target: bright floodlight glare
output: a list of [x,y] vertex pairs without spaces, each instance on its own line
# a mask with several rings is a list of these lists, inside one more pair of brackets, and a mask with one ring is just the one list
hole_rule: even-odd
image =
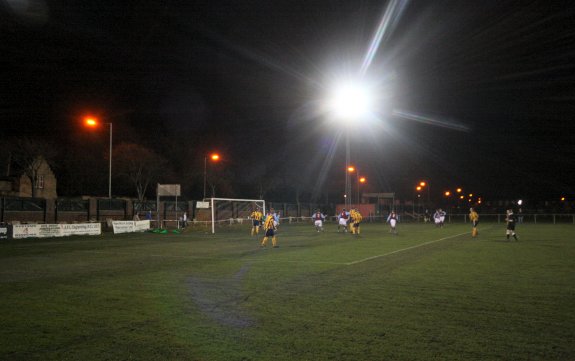
[[329,106],[334,115],[338,118],[346,120],[356,120],[368,114],[371,109],[371,101],[369,91],[362,84],[351,82],[346,82],[335,87]]

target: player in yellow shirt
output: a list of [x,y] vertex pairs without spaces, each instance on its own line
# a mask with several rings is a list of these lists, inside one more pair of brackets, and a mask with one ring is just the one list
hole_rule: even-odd
[[258,208],[251,213],[250,217],[252,220],[252,224],[253,224],[251,232],[252,237],[253,236],[259,234],[259,230],[262,222],[263,215],[259,210]]
[[273,215],[269,211],[263,225],[265,231],[265,235],[261,243],[261,247],[265,247],[267,246],[267,242],[270,236],[272,239],[272,244],[274,248],[278,248],[277,242],[277,238],[275,234],[276,230],[275,220]]
[[360,224],[363,218],[360,212],[356,209],[352,209],[350,212],[351,224],[351,233],[354,234],[359,235],[360,233]]
[[479,217],[478,213],[472,208],[470,208],[470,212],[469,216],[470,220],[472,223],[472,237],[476,237],[478,235],[477,224],[478,226]]

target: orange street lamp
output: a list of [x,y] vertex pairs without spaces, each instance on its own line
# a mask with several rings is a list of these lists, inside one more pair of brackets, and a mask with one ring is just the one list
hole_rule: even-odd
[[460,199],[464,199],[464,196],[462,195],[461,194]]
[[359,177],[359,172],[357,172],[357,203],[359,208],[360,200],[360,184],[362,184],[366,182],[366,178],[364,177]]
[[[346,158],[345,183],[344,202],[345,202],[346,210],[350,208],[353,201],[352,190],[352,182],[350,173],[356,172],[356,168],[349,163],[349,144],[347,144],[346,153],[347,151]],[[349,141],[348,139],[345,140]],[[358,186],[359,189],[359,183]]]
[[[204,188],[203,192],[204,194],[203,198],[205,201],[206,195],[207,175],[207,164],[208,156],[206,155],[204,159]],[[220,155],[217,153],[213,153],[208,157],[212,160],[210,161],[216,162],[220,160]]]
[[565,197],[561,197],[561,201],[565,201]]
[[[109,198],[111,199],[112,198],[111,193],[112,193],[111,189],[112,175],[112,139],[113,129],[112,124],[113,123],[109,122],[109,136]],[[87,127],[94,128],[99,127],[100,123],[98,119],[92,116],[86,116],[84,119],[84,123]]]
[[84,121],[85,125],[89,127],[93,127],[94,128],[98,126],[98,124],[97,120],[92,117],[86,117]]
[[457,193],[461,193],[462,192],[462,188],[457,188],[456,191]]
[[420,190],[424,188],[427,188],[427,195],[428,193],[427,199],[427,201],[430,205],[430,185],[428,181],[423,181],[423,180],[419,182],[419,187],[422,188],[417,190]]
[[447,191],[444,193],[446,197],[449,197],[451,194],[451,192],[449,191]]
[[416,189],[417,191],[421,191],[422,187],[421,186],[417,186]]

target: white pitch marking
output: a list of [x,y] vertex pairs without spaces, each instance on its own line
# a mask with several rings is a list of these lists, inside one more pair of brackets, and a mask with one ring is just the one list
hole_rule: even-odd
[[384,254],[370,257],[356,261],[347,263],[346,265],[354,265],[360,263],[378,258],[383,257],[408,250],[416,248],[433,243],[441,241],[452,238],[458,237],[464,235],[469,234],[469,232],[465,232],[459,234],[427,242],[423,243],[413,246],[402,249],[397,250]]

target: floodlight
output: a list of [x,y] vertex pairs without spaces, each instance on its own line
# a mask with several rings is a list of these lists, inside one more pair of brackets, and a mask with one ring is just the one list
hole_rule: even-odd
[[356,120],[367,115],[371,111],[372,103],[371,95],[367,87],[362,84],[357,82],[347,81],[339,84],[335,87],[329,101],[329,109],[336,118],[343,120]]
[[518,200],[517,204],[520,206],[522,205],[523,201],[522,200]]

